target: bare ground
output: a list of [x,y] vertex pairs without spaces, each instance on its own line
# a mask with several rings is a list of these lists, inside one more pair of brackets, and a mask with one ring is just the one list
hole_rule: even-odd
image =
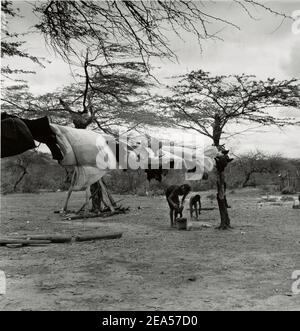
[[[5,271],[7,279],[7,294],[0,296],[0,310],[300,310],[300,295],[291,295],[292,271],[300,268],[300,210],[291,209],[292,203],[258,203],[259,193],[254,190],[242,190],[228,196],[231,205],[230,214],[234,229],[229,231],[216,230],[219,220],[218,210],[205,211],[200,215],[201,220],[213,224],[211,228],[195,228],[190,231],[179,231],[169,227],[167,206],[164,197],[116,196],[123,199],[122,204],[131,208],[129,213],[104,219],[96,218],[79,221],[62,221],[61,216],[52,212],[62,207],[65,193],[18,194],[2,196],[0,235],[57,233],[62,234],[123,232],[122,239],[66,244],[54,244],[37,247],[12,248],[0,247],[0,269]],[[84,200],[84,193],[75,193],[70,206],[76,209]],[[202,192],[203,206],[210,207],[211,203],[206,197],[210,192]]]

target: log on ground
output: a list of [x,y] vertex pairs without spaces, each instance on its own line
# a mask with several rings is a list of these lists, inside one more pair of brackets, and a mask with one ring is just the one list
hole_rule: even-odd
[[18,236],[13,238],[13,239],[22,240],[45,240],[50,241],[53,243],[67,243],[72,241],[72,236],[70,235],[26,235],[22,236]]
[[80,241],[78,242],[84,241],[101,240],[112,239],[116,239],[121,238],[123,233],[121,231],[120,233],[104,234],[100,234],[84,235],[80,235],[75,237],[75,241]]
[[52,242],[48,240],[26,240],[22,239],[4,238],[0,238],[0,245],[15,244],[21,244],[25,246],[32,245],[38,245],[49,244]]

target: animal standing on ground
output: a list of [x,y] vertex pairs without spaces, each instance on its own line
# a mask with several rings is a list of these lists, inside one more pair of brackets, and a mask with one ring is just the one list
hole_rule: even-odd
[[[178,216],[182,217],[182,213],[184,206],[184,202],[186,197],[191,190],[191,188],[188,184],[184,184],[180,186],[174,185],[169,186],[166,191],[166,195],[167,201],[169,205],[170,211],[170,224],[172,228],[175,224],[175,221]],[[180,203],[179,196],[183,196]]]
[[191,197],[189,202],[190,212],[190,216],[192,220],[193,216],[193,215],[195,211],[196,219],[197,219],[199,214],[201,214],[201,198],[199,194],[198,194]]

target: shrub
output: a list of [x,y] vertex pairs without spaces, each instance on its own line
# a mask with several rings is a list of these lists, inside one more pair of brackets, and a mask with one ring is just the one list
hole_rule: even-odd
[[136,189],[136,194],[139,196],[147,196],[146,191],[145,193],[145,188],[141,186]]
[[165,190],[157,188],[153,189],[155,190],[149,190],[149,195],[152,196],[161,196],[165,194]]
[[281,199],[281,201],[294,201],[294,198],[291,196],[282,196]]
[[209,194],[209,196],[208,194],[206,198],[210,200],[212,200],[216,199],[216,195],[214,194]]
[[20,190],[24,193],[35,193],[39,190],[38,189],[36,182],[29,177],[26,177],[25,175],[22,185],[22,189]]
[[286,195],[290,194],[294,194],[297,192],[293,189],[295,188],[288,187],[286,187],[282,189],[281,192],[282,194]]

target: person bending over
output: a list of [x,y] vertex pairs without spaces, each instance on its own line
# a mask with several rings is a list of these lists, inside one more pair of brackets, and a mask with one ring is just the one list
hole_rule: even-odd
[[[170,211],[170,218],[171,226],[172,228],[175,224],[174,223],[179,214],[181,218],[182,217],[182,213],[184,206],[183,207],[184,203],[186,197],[191,190],[191,188],[188,184],[184,184],[180,186],[174,185],[169,186],[166,191],[166,198],[169,205]],[[179,197],[182,196],[181,202],[180,203]]]

